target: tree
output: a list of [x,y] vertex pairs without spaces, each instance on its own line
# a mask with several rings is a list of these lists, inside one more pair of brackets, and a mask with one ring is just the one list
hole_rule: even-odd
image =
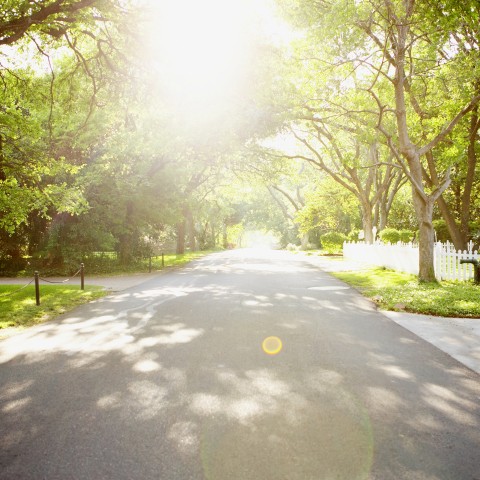
[[[366,123],[382,134],[398,165],[402,168],[412,187],[412,196],[420,231],[420,281],[434,281],[433,252],[434,232],[432,222],[434,204],[450,184],[450,168],[437,159],[437,151],[445,145],[460,122],[474,111],[480,97],[472,86],[472,80],[478,77],[474,67],[478,62],[478,48],[460,51],[455,45],[466,36],[463,24],[476,25],[472,31],[478,32],[478,4],[470,0],[461,4],[452,1],[444,2],[441,9],[431,9],[427,2],[381,0],[350,2],[340,0],[332,3],[293,2],[300,10],[304,24],[312,27],[309,41],[322,41],[323,58],[312,53],[313,63],[327,65],[333,79],[341,77],[339,94],[353,71],[361,71],[360,82],[354,86],[360,98],[369,98],[374,107],[364,108],[365,100],[360,101],[359,108],[347,108],[341,103],[317,96],[315,100],[320,104],[320,100],[338,115],[353,117],[362,122],[366,113],[370,120]],[[440,108],[445,102],[451,106],[446,109]],[[430,185],[426,178],[426,170],[432,181]],[[454,70],[455,76],[447,75]]]
[[[424,13],[443,38],[439,52],[447,64],[444,73],[437,76],[439,82],[444,82],[444,75],[449,75],[447,102],[441,107],[447,109],[452,117],[458,108],[459,92],[466,92],[466,97],[462,102],[466,103],[469,97],[480,96],[480,74],[477,69],[480,50],[480,31],[478,27],[480,20],[480,8],[477,2],[468,1],[458,5],[454,2],[447,2],[446,8],[434,3]],[[452,188],[438,199],[438,206],[445,220],[452,239],[457,249],[464,249],[471,234],[469,228],[474,190],[473,185],[478,181],[477,162],[479,130],[478,102],[458,123],[458,127],[450,134],[451,142],[445,142],[444,148],[437,148],[436,158],[447,157],[443,161],[448,165],[453,165]],[[432,156],[429,152],[426,180],[429,184],[438,184],[438,177],[435,170]],[[444,197],[450,197],[455,196],[455,202],[446,202]],[[448,60],[453,56],[455,61],[448,64]],[[458,70],[459,62],[463,70]]]
[[299,225],[300,231],[309,232],[315,232],[319,237],[327,232],[338,232],[344,234],[349,234],[353,231],[359,230],[362,226],[361,217],[356,196],[325,173],[323,176],[319,175],[315,183],[315,189],[308,192],[305,196],[305,207],[298,212],[295,219]]
[[[4,0],[0,9],[0,45],[14,45],[29,35],[37,34],[55,41],[73,30],[82,29],[85,35],[96,37],[95,31],[100,23],[105,24],[110,22],[121,13],[126,13],[121,2],[110,0],[44,0],[40,2],[28,0]],[[107,43],[107,39],[98,39],[100,50],[103,43]],[[86,29],[93,26],[92,31]]]
[[[460,121],[473,110],[480,100],[479,92],[470,92],[470,99],[439,127],[433,130],[430,122],[425,121],[435,113],[428,107],[434,98],[438,101],[445,93],[424,88],[417,94],[419,70],[425,74],[436,68],[442,68],[442,62],[455,62],[458,67],[466,67],[464,58],[460,55],[448,52],[448,37],[452,32],[452,27],[459,29],[461,21],[454,25],[445,25],[439,21],[436,26],[442,28],[440,37],[435,31],[419,22],[420,16],[424,11],[413,0],[409,0],[396,5],[386,1],[379,3],[376,10],[377,18],[388,18],[378,30],[372,21],[360,23],[360,27],[377,46],[384,49],[386,62],[393,70],[393,76],[388,77],[393,86],[395,98],[393,106],[396,122],[396,141],[391,133],[385,129],[383,122],[379,122],[378,128],[386,137],[392,150],[403,167],[412,185],[413,201],[419,223],[420,239],[420,280],[427,281],[434,281],[433,251],[434,233],[432,222],[434,204],[450,184],[450,173],[448,167],[442,176],[437,173],[437,165],[434,160],[434,149],[445,141]],[[426,159],[430,175],[434,177],[434,188],[431,192],[424,181],[424,168],[422,157]],[[371,87],[370,92],[376,101],[379,111],[380,120],[386,109],[378,94]],[[428,54],[427,68],[421,66],[417,58],[424,53]]]
[[19,226],[28,222],[33,212],[46,218],[56,213],[80,213],[87,208],[81,190],[74,180],[85,160],[82,150],[88,142],[98,141],[98,124],[88,125],[102,99],[102,90],[106,82],[106,70],[112,67],[114,60],[119,65],[119,51],[122,43],[116,33],[125,9],[115,2],[90,0],[61,0],[37,2],[6,0],[0,8],[0,45],[2,56],[0,67],[0,78],[2,89],[2,102],[0,113],[0,180],[1,184],[0,205],[1,212],[0,227],[12,234]]
[[[384,151],[375,141],[370,145],[362,144],[361,139],[349,135],[346,139],[343,131],[332,132],[333,129],[320,119],[312,117],[310,129],[313,123],[313,131],[301,132],[293,131],[293,135],[306,149],[306,153],[292,156],[296,158],[302,158],[326,173],[338,183],[355,195],[359,203],[362,214],[363,229],[365,233],[365,240],[369,243],[373,243],[373,234],[374,220],[379,221],[380,231],[387,223],[387,218],[394,196],[404,181],[404,177],[399,170],[388,162],[388,158],[382,161],[381,156]],[[379,216],[374,217],[375,211]]]
[[[241,183],[245,183],[252,188],[266,190],[258,196],[262,199],[259,203],[266,202],[265,209],[258,205],[262,215],[249,215],[250,221],[258,228],[260,217],[282,238],[284,244],[297,243],[300,237],[302,248],[306,248],[309,241],[309,233],[305,231],[299,234],[298,224],[295,219],[296,215],[305,205],[305,195],[312,183],[310,178],[316,174],[309,165],[297,160],[284,158],[272,145],[255,144],[244,148],[232,164],[234,170]],[[278,210],[274,216],[271,211],[272,206]],[[267,202],[264,195],[266,191],[270,197]],[[281,222],[277,214],[281,214]]]
[[30,213],[34,210],[45,216],[53,208],[60,212],[82,211],[85,207],[80,190],[70,182],[70,178],[79,171],[79,166],[70,164],[64,157],[58,156],[51,149],[43,127],[48,121],[49,109],[45,107],[42,98],[48,92],[42,79],[32,75],[26,82],[20,81],[11,76],[4,78],[3,103],[0,113],[0,207],[2,214],[0,221],[0,227],[12,234],[18,226],[28,221]]

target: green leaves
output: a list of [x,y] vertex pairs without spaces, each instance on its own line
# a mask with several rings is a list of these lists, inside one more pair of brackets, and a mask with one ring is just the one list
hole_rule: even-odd
[[93,26],[99,22],[108,22],[117,12],[121,12],[120,6],[115,1],[101,0],[46,0],[39,2],[33,2],[29,0],[4,0],[0,8],[0,45],[12,45],[22,40],[26,35],[39,33],[56,41],[66,33],[78,28]]

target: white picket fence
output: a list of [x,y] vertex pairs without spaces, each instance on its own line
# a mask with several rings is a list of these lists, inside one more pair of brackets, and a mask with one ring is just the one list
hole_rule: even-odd
[[[355,260],[364,263],[377,266],[381,266],[395,270],[417,275],[419,271],[419,250],[417,244],[406,244],[400,242],[396,244],[386,244],[379,242],[372,244],[366,244],[362,242],[345,242],[343,248],[343,254],[344,258]],[[465,251],[456,251],[453,245],[448,242],[445,244],[437,242],[434,247],[434,257],[435,275],[438,280],[454,280],[465,281],[474,277],[474,268],[472,264],[460,264],[460,260],[465,259],[475,259],[480,261],[480,256],[478,251],[473,251],[473,244],[469,243],[469,249]]]
[[460,260],[469,259],[475,259],[480,261],[480,256],[477,250],[473,251],[473,244],[470,242],[468,250],[460,251],[456,251],[453,245],[448,242],[444,244],[437,242],[434,249],[435,259],[435,275],[438,280],[455,280],[464,281],[474,277],[474,266],[471,264],[460,264]]

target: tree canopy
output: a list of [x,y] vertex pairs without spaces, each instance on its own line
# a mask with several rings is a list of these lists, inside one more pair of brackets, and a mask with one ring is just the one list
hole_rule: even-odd
[[23,269],[27,256],[50,266],[69,266],[95,252],[115,252],[125,265],[159,249],[191,249],[233,245],[246,228],[274,231],[282,243],[316,244],[330,230],[354,237],[363,229],[366,241],[374,241],[373,232],[389,227],[419,231],[421,259],[420,279],[432,280],[434,227],[441,218],[455,246],[462,248],[478,234],[478,174],[480,79],[478,71],[480,8],[477,2],[395,0],[311,2],[306,0],[276,0],[277,11],[268,2],[188,1],[183,7],[171,1],[99,0],[6,0],[0,8],[0,259],[3,269]]

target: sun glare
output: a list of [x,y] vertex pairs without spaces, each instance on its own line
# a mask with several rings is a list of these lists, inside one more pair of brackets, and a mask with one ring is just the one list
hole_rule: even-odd
[[173,94],[179,94],[198,100],[202,97],[208,100],[218,94],[225,94],[228,85],[232,83],[243,60],[246,38],[242,30],[244,19],[235,4],[218,0],[209,0],[204,2],[186,1],[175,3],[169,2],[164,11],[165,16],[161,21],[161,28],[158,35],[158,52],[168,70],[167,74]]
[[154,14],[151,19],[151,26],[146,45],[146,60],[155,70],[158,78],[157,87],[163,96],[177,111],[186,113],[190,116],[202,115],[224,109],[231,99],[239,96],[248,82],[248,74],[259,38],[271,37],[275,35],[274,17],[268,0],[179,0],[162,0],[155,2],[151,1]]

